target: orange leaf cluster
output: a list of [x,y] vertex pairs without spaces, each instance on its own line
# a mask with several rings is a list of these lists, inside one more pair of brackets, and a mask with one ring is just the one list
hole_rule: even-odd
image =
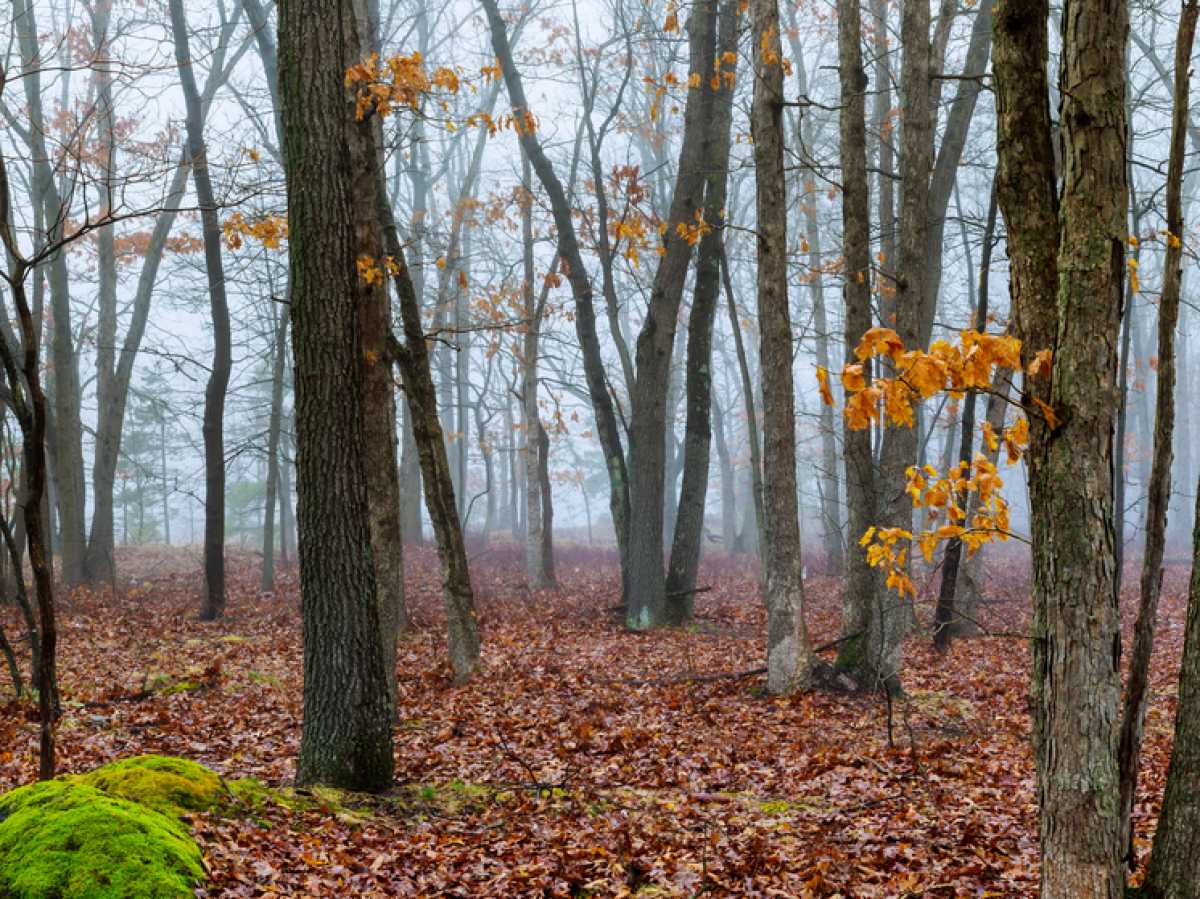
[[282,242],[288,238],[288,223],[285,215],[268,214],[249,221],[239,212],[234,212],[223,224],[222,229],[226,245],[231,251],[242,248],[245,238],[254,239],[266,249],[279,249]]
[[390,115],[398,106],[416,110],[422,97],[436,89],[455,95],[461,87],[458,72],[448,67],[438,67],[431,74],[426,71],[421,53],[414,52],[409,55],[396,55],[383,62],[376,52],[365,60],[350,67],[345,74],[345,85],[356,89],[356,118],[361,121],[373,112],[383,117]]

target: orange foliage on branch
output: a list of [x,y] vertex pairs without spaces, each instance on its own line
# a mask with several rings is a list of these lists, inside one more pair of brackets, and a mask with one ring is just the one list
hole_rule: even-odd
[[[963,330],[958,344],[936,339],[927,350],[907,350],[894,330],[878,326],[866,332],[855,350],[856,363],[846,363],[840,376],[846,395],[844,413],[849,428],[859,431],[876,423],[913,427],[915,404],[944,391],[956,398],[969,391],[989,391],[996,369],[1021,370],[1021,343],[1016,337]],[[994,463],[981,453],[971,462],[961,462],[942,476],[932,466],[908,467],[906,489],[915,507],[928,510],[930,527],[916,535],[903,528],[869,528],[858,541],[865,550],[869,564],[887,571],[887,588],[915,596],[915,586],[905,566],[914,542],[929,563],[939,542],[960,538],[971,555],[986,543],[1010,538],[1009,507],[1001,492],[1003,482]],[[1003,442],[1009,465],[1019,460],[1029,441],[1029,421],[1024,416],[998,434],[986,421],[982,426],[983,440],[996,453]],[[1049,377],[1052,360],[1051,350],[1038,351],[1025,373],[1030,377]],[[890,360],[894,375],[867,380],[867,361],[885,357]],[[818,366],[817,376],[822,402],[833,405],[828,370]],[[1059,422],[1051,406],[1034,398],[1035,408],[1051,429]],[[972,493],[975,497],[974,511],[968,516],[967,506]]]

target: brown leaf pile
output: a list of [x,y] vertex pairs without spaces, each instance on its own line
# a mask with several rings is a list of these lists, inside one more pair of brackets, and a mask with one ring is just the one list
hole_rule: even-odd
[[[878,696],[817,693],[780,700],[763,696],[762,675],[764,619],[751,568],[725,560],[707,565],[694,627],[633,636],[612,611],[619,593],[614,559],[603,553],[571,548],[559,554],[561,591],[528,593],[516,549],[499,545],[476,560],[475,575],[485,639],[485,675],[465,688],[450,685],[435,559],[429,550],[409,550],[408,595],[418,626],[399,648],[400,697],[394,738],[398,787],[392,797],[349,797],[336,808],[318,798],[301,811],[270,803],[235,817],[199,816],[194,823],[211,874],[207,895],[678,896],[1016,896],[1036,893],[1036,817],[1027,705],[1027,587],[995,575],[987,622],[1007,635],[960,640],[941,658],[919,637],[906,647],[905,697],[889,706]],[[296,573],[284,570],[275,594],[259,594],[254,559],[233,560],[228,617],[211,625],[195,620],[199,565],[179,550],[142,551],[121,558],[125,587],[76,592],[62,600],[61,678],[67,709],[59,732],[62,770],[82,771],[117,757],[146,752],[187,755],[230,777],[256,776],[272,787],[290,784],[301,730],[301,650]],[[1183,575],[1175,570],[1167,576],[1139,812],[1139,849],[1147,849],[1169,751],[1184,610]],[[31,780],[36,770],[36,708],[6,698],[0,708],[0,790]],[[837,638],[839,603],[837,580],[815,576],[807,583],[808,621],[817,644]],[[0,607],[7,633],[18,633],[16,615]],[[1008,559],[996,572],[1023,569]]]

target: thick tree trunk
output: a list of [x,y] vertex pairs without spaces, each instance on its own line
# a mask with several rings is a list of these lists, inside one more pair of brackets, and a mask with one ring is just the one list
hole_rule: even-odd
[[1174,435],[1176,371],[1175,350],[1182,284],[1182,240],[1184,233],[1182,186],[1189,98],[1190,63],[1199,6],[1192,0],[1183,7],[1176,43],[1174,96],[1166,190],[1167,243],[1162,290],[1158,311],[1158,354],[1156,408],[1151,469],[1147,501],[1145,546],[1140,582],[1140,600],[1129,674],[1124,699],[1118,756],[1120,779],[1120,845],[1128,847],[1126,862],[1134,866],[1132,816],[1146,711],[1149,698],[1149,670],[1155,635],[1158,602],[1161,592],[1168,506],[1170,501]]
[[[683,457],[683,473],[666,583],[666,620],[675,626],[690,621],[703,539],[710,459],[712,392],[712,332],[720,295],[720,262],[726,200],[732,117],[732,90],[722,87],[714,97],[705,160],[704,215],[713,230],[701,238],[697,259],[693,301],[688,326],[686,381],[686,418]],[[736,5],[728,1],[720,8],[716,58],[723,61],[725,53],[736,53]],[[719,63],[723,71],[736,71],[736,66]]]
[[[866,163],[865,106],[864,94],[868,83],[863,67],[861,45],[861,18],[858,4],[852,0],[839,0],[838,12],[839,77],[842,97],[839,124],[843,177],[842,203],[844,256],[846,261],[843,290],[846,360],[855,363],[854,350],[872,323],[871,300],[870,211]],[[847,555],[842,587],[842,629],[836,664],[865,686],[873,684],[881,672],[868,629],[874,613],[875,577],[858,542],[864,533],[876,523],[876,491],[870,429],[854,430],[843,423],[843,457],[845,468],[848,516],[847,527]],[[871,378],[870,359],[863,362],[864,379]],[[881,154],[886,144],[881,140]]]
[[212,185],[203,133],[203,109],[190,54],[186,21],[181,0],[170,0],[170,11],[176,62],[185,99],[187,142],[194,186],[200,210],[214,343],[213,362],[206,388],[202,428],[205,458],[205,509],[204,582],[200,613],[201,620],[212,620],[222,617],[225,606],[224,523],[225,509],[224,407],[232,365],[231,330],[221,254],[221,229]]
[[795,462],[795,414],[791,331],[787,276],[787,213],[782,120],[783,104],[783,73],[777,0],[751,0],[750,9],[753,24],[754,90],[751,119],[755,161],[760,358],[763,398],[763,501],[766,532],[763,543],[764,599],[768,614],[767,689],[774,694],[786,694],[808,686],[814,660],[805,624]]
[[395,711],[389,691],[371,532],[370,465],[366,444],[370,438],[367,382],[373,369],[386,369],[385,357],[367,358],[363,316],[384,305],[384,287],[365,283],[355,265],[362,254],[383,258],[382,228],[368,216],[380,163],[370,122],[355,122],[355,101],[345,86],[345,70],[365,56],[358,23],[350,5],[336,0],[288,0],[281,5],[279,29],[280,83],[288,194],[299,487],[301,585],[304,626],[304,723],[297,777],[299,783],[319,782],[356,790],[383,790],[394,776],[390,726]]
[[[1112,437],[1116,404],[1116,346],[1125,269],[1126,211],[1124,52],[1129,15],[1125,0],[1069,4],[1064,11],[1063,83],[1072,86],[1062,97],[1063,196],[1058,202],[1046,70],[1048,56],[1047,5],[1041,0],[1002,0],[995,9],[994,66],[999,122],[997,191],[1007,225],[1013,304],[1026,363],[1041,349],[1054,348],[1051,378],[1026,378],[1024,395],[1031,422],[1029,465],[1033,562],[1033,729],[1040,804],[1041,890],[1045,897],[1119,897],[1122,893],[1116,722],[1119,694],[1119,643],[1114,568]],[[1057,419],[1057,428],[1034,408],[1033,399],[1048,403]]]

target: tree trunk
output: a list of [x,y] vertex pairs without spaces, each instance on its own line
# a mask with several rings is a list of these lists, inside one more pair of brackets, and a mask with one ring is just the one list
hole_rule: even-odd
[[[955,597],[955,621],[950,625],[954,636],[970,636],[979,632],[979,616],[978,607],[981,600],[983,576],[983,560],[988,550],[986,544],[960,562]],[[985,419],[997,435],[1002,432],[1008,410],[1011,386],[1008,372],[997,370],[994,374],[985,414]],[[999,456],[1000,444],[994,449],[985,443],[980,451],[988,463],[995,465]],[[978,493],[971,493],[966,509],[968,522],[973,519],[979,508]],[[1007,330],[1012,331],[1011,320]]]
[[[404,592],[404,567],[400,507],[401,502],[397,453],[396,386],[390,361],[391,305],[385,284],[365,295],[369,302],[360,310],[363,355],[366,362],[363,385],[365,407],[372,412],[364,419],[365,449],[364,456],[367,469],[370,537],[387,679],[393,706],[396,693],[396,640],[409,624]],[[380,52],[378,3],[369,0],[357,7],[361,33],[361,44],[374,52]],[[378,181],[381,199],[386,205],[385,154],[382,123],[373,117],[371,132],[377,146],[367,168]],[[383,217],[368,202],[358,205],[355,227],[361,233],[379,231],[379,250],[383,250]],[[369,253],[378,259],[383,253]]]
[[[954,537],[948,543],[943,560],[941,581],[934,619],[934,643],[937,648],[946,649],[956,632],[957,615],[955,603],[964,541]],[[993,186],[990,197],[981,253],[978,305],[974,318],[973,327],[985,331],[988,317],[989,299],[989,277],[997,210],[997,196]],[[958,459],[965,467],[965,476],[969,478],[973,459],[976,400],[976,393],[970,392],[964,399],[961,441]],[[969,504],[969,498],[959,496],[959,505]],[[947,476],[951,466],[947,465],[942,468],[942,476]],[[967,517],[968,527],[972,517]]]
[[736,491],[735,476],[726,437],[725,412],[720,400],[714,394],[712,407],[713,415],[714,437],[720,468],[721,490],[721,531],[722,553],[733,553],[735,544],[737,524],[736,517]]
[[1156,628],[1157,607],[1161,592],[1167,516],[1170,497],[1175,415],[1175,334],[1178,324],[1182,279],[1182,239],[1184,232],[1182,188],[1189,97],[1190,63],[1199,6],[1192,0],[1184,6],[1177,34],[1172,124],[1166,187],[1167,244],[1161,297],[1158,310],[1158,359],[1152,463],[1147,499],[1145,547],[1140,582],[1140,597],[1129,675],[1124,698],[1118,755],[1120,779],[1120,845],[1127,848],[1126,862],[1134,867],[1132,820],[1149,687],[1149,672]]
[[[54,438],[49,447],[50,476],[58,487],[55,492],[61,523],[61,579],[69,586],[83,582],[85,538],[84,511],[86,494],[80,414],[80,384],[71,325],[70,278],[65,254],[60,250],[51,252],[46,260],[52,318],[48,339],[51,370],[47,377],[52,407],[47,409],[47,430],[52,414]],[[63,241],[67,211],[55,179],[52,156],[45,139],[48,129],[43,112],[37,25],[33,5],[26,0],[14,0],[13,17],[21,61],[21,75],[29,122],[33,198],[44,223],[49,223],[46,232],[38,235],[49,246]],[[45,551],[53,552],[52,531],[45,532]],[[34,333],[41,340],[41,323]]]
[[555,566],[553,535],[553,501],[551,483],[549,473],[549,435],[539,419],[538,426],[538,478],[540,482],[541,512],[542,523],[541,536],[542,546],[541,555],[548,585],[553,587],[557,586]]
[[280,83],[288,195],[299,488],[301,587],[304,628],[304,724],[297,775],[298,783],[329,783],[343,788],[372,791],[387,789],[393,778],[391,727],[394,709],[389,690],[371,534],[371,505],[369,484],[367,382],[370,369],[387,368],[382,357],[367,358],[363,316],[382,305],[383,286],[366,284],[355,264],[362,254],[383,258],[381,227],[369,212],[380,163],[370,121],[355,122],[355,100],[345,86],[345,71],[364,56],[359,26],[350,4],[331,0],[289,0],[281,5],[279,28]]
[[[895,131],[892,104],[892,71],[890,62],[894,51],[889,41],[888,0],[870,0],[872,22],[873,80],[872,124],[877,137],[879,248],[879,276],[880,318],[888,327],[894,322],[895,298],[897,223],[895,213],[895,149],[893,142]],[[858,537],[850,532],[847,541],[848,547],[856,547]],[[866,74],[863,70],[861,91],[867,90]],[[861,13],[856,19],[861,35]],[[857,54],[861,68],[861,43]]]
[[770,693],[786,694],[808,686],[814,660],[805,624],[795,462],[795,415],[791,331],[787,276],[787,216],[782,119],[783,105],[783,73],[777,0],[751,0],[750,9],[753,26],[754,90],[751,118],[755,162],[760,360],[763,397],[763,498],[765,531],[763,545],[763,596],[768,615],[767,686]]
[[531,589],[543,589],[553,585],[544,556],[541,483],[541,427],[538,400],[538,360],[541,319],[541,307],[534,299],[534,254],[532,208],[532,173],[528,157],[522,152],[522,186],[524,194],[521,206],[523,279],[522,292],[526,322],[522,346],[523,380],[521,385],[524,452],[524,473],[526,506],[525,553],[527,586]]
[[[928,3],[906,3],[901,16],[901,42],[904,50],[901,71],[903,118],[901,161],[901,214],[897,266],[894,327],[906,349],[922,349],[928,344],[932,327],[935,296],[926,256],[930,232],[930,173],[933,163],[934,114],[931,91],[930,12]],[[902,641],[911,612],[904,599],[887,587],[881,571],[876,572],[876,594],[867,623],[868,672],[877,683],[891,690],[899,689],[902,658]],[[913,507],[905,488],[908,468],[918,463],[919,433],[914,427],[891,427],[884,431],[879,463],[877,524],[884,528],[913,529]]]
[[194,186],[200,211],[214,344],[212,369],[206,387],[202,428],[205,458],[205,508],[204,583],[200,614],[201,620],[214,620],[223,616],[226,602],[224,552],[225,478],[223,419],[225,399],[231,371],[231,331],[221,253],[221,230],[209,169],[203,133],[203,108],[196,82],[188,42],[187,25],[181,0],[169,0],[176,62],[185,99],[187,142]]
[[[557,251],[563,263],[574,301],[576,333],[582,350],[586,380],[610,485],[610,508],[622,564],[622,592],[624,600],[629,601],[628,576],[630,495],[626,468],[614,406],[609,392],[596,325],[592,288],[579,244],[572,211],[562,184],[543,150],[535,128],[519,128],[519,141],[549,199],[557,233]],[[488,20],[493,48],[500,63],[514,113],[518,119],[534,116],[525,95],[522,79],[513,58],[505,24],[495,0],[480,0]]]
[[275,334],[272,370],[272,391],[271,406],[268,424],[267,475],[263,527],[262,560],[260,588],[263,592],[274,591],[275,526],[280,468],[279,453],[282,419],[283,390],[287,335],[287,306],[281,306]]
[[480,669],[480,639],[469,567],[461,523],[457,510],[449,459],[438,413],[436,392],[432,377],[428,348],[422,326],[420,305],[411,279],[380,172],[374,187],[377,213],[382,221],[384,244],[397,269],[391,278],[398,298],[404,342],[389,336],[389,354],[401,371],[408,408],[420,457],[426,502],[432,524],[443,573],[442,593],[447,616],[449,655],[455,679],[459,684],[468,680]]
[[[721,246],[721,274],[727,301],[727,310],[734,341],[743,396],[743,402],[747,423],[747,440],[749,448],[750,468],[751,503],[746,507],[742,536],[738,542],[738,550],[744,552],[755,552],[759,542],[758,535],[763,535],[765,528],[765,517],[763,501],[763,470],[761,448],[753,385],[736,306],[725,248]],[[746,538],[752,514],[755,537],[751,540]],[[762,566],[760,558],[759,573],[760,586],[763,578]]]
[[[722,87],[714,97],[705,157],[704,216],[713,229],[701,238],[697,259],[693,301],[688,326],[686,381],[686,414],[683,473],[666,583],[666,620],[678,626],[691,619],[703,538],[710,461],[712,392],[712,331],[720,296],[720,262],[724,225],[732,117],[732,90]],[[736,62],[731,69],[723,61],[725,53],[736,53],[736,5],[728,1],[720,8],[716,58],[721,69],[736,72]]]
[[[844,257],[846,261],[843,290],[846,361],[857,361],[853,351],[872,324],[869,200],[866,163],[865,106],[864,94],[868,83],[862,62],[861,39],[861,18],[858,4],[852,0],[839,0],[838,18],[839,76],[842,100],[839,123],[843,176],[842,204]],[[854,430],[843,423],[843,457],[845,469],[848,516],[847,527],[847,556],[842,587],[842,615],[841,638],[836,665],[864,685],[873,684],[881,673],[870,638],[869,625],[874,616],[875,578],[858,541],[875,522],[876,510],[875,472],[870,429]],[[862,363],[865,380],[871,380],[870,359]],[[886,149],[881,139],[881,154]]]
[[[1124,53],[1129,14],[1125,0],[1099,0],[1065,7],[1062,83],[1073,86],[1062,98],[1063,195],[1058,201],[1046,69],[1048,56],[1047,5],[1043,0],[1004,0],[995,10],[994,65],[998,112],[998,198],[1007,223],[1013,303],[1026,364],[1039,349],[1054,348],[1051,378],[1025,378],[1025,398],[1031,422],[1031,443],[1028,455],[1033,555],[1033,730],[1040,805],[1041,891],[1045,897],[1117,897],[1122,895],[1116,719],[1119,695],[1119,643],[1114,570],[1112,437],[1116,403],[1116,349],[1125,265],[1126,213]],[[1057,427],[1034,409],[1034,398],[1053,408]]]
[[[1200,879],[1200,487],[1198,487],[1197,527],[1193,532],[1193,563],[1189,589],[1187,619],[1173,742],[1162,805],[1147,873],[1140,892],[1129,894],[1154,899],[1194,899]],[[1195,9],[1194,4],[1188,4],[1185,9]]]
[[[689,38],[689,71],[701,73],[701,86],[688,90],[676,177],[660,256],[644,321],[636,342],[636,363],[629,440],[630,516],[629,558],[630,588],[626,626],[633,630],[643,630],[669,623],[664,571],[664,513],[666,506],[666,442],[668,430],[668,390],[678,317],[694,240],[686,239],[686,228],[695,227],[694,213],[703,203],[708,147],[713,129],[712,112],[715,97],[706,74],[713,70],[717,43],[716,0],[702,0],[694,5],[687,27]],[[682,614],[686,606],[671,611]]]

